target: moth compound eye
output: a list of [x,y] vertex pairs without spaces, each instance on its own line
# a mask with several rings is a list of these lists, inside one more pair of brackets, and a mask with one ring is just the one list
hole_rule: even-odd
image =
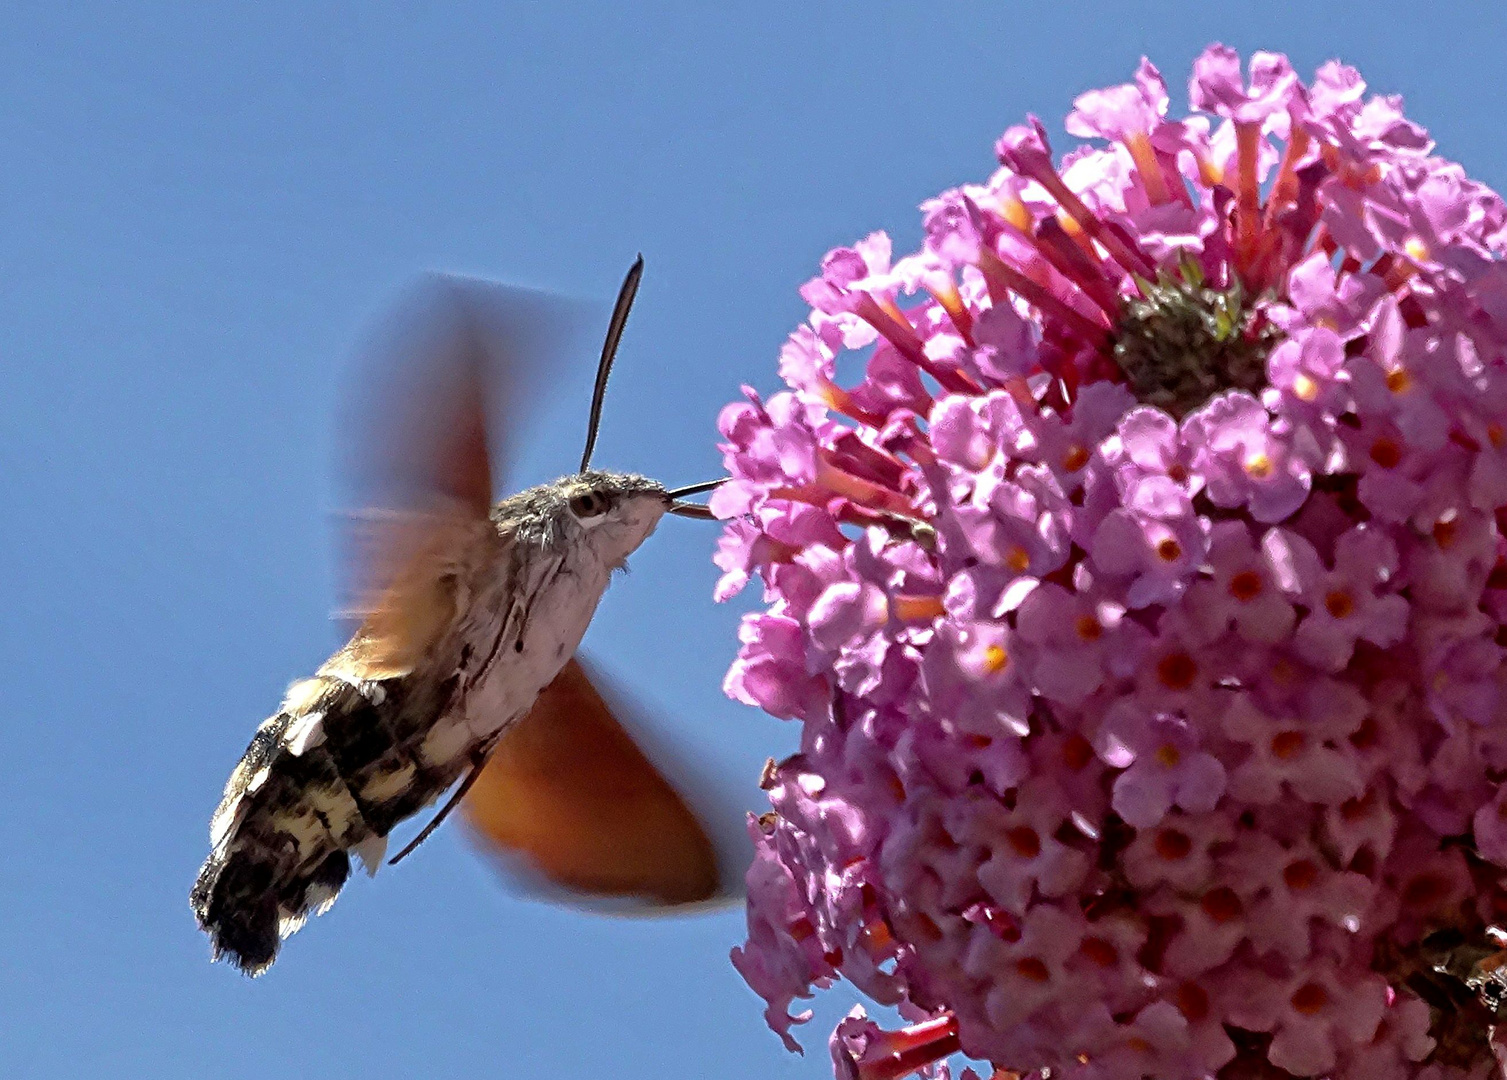
[[607,501],[605,497],[592,491],[572,498],[569,502],[569,507],[573,514],[578,518],[584,519],[599,516],[607,510]]

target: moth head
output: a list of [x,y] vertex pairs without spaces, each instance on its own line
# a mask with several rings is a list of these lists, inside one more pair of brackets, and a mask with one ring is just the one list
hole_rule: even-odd
[[641,255],[629,270],[618,295],[599,362],[579,472],[505,500],[493,507],[492,516],[497,525],[527,543],[558,549],[563,546],[581,551],[616,569],[649,537],[665,513],[710,519],[711,515],[703,504],[683,501],[685,496],[708,491],[720,481],[669,490],[659,482],[638,474],[607,472],[590,467],[598,433],[607,384],[616,352],[644,268]]
[[590,470],[556,481],[557,502],[553,508],[559,534],[586,545],[601,559],[611,565],[619,565],[652,533],[663,515],[671,508],[672,501],[665,487],[657,481],[638,475]]

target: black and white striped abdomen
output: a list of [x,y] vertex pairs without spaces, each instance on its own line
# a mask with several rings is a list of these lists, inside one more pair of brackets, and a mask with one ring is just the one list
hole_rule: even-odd
[[472,746],[447,745],[442,755],[425,742],[454,702],[459,675],[446,681],[412,676],[357,683],[324,674],[294,685],[278,713],[262,724],[231,777],[211,824],[211,852],[190,895],[199,924],[211,935],[215,957],[226,957],[249,974],[259,974],[274,961],[281,940],[332,903],[349,874],[352,852],[374,873],[385,853],[387,835],[395,825],[436,800],[466,770]]
[[591,543],[569,547],[479,547],[465,558],[439,559],[407,594],[395,620],[382,609],[313,678],[293,685],[278,712],[262,724],[232,775],[211,825],[211,852],[191,893],[191,904],[215,951],[252,975],[273,963],[281,940],[331,903],[349,874],[352,854],[374,872],[393,827],[437,799],[472,767],[503,730],[532,707],[540,693],[573,655],[617,564],[599,557]]

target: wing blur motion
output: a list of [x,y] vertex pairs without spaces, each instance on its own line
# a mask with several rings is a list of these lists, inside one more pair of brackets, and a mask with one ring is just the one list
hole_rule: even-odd
[[670,906],[707,901],[722,892],[725,861],[695,813],[627,733],[578,661],[573,659],[541,694],[533,709],[503,736],[462,804],[471,831],[483,849],[542,878],[550,885],[585,898],[615,899],[653,906]]
[[569,305],[547,294],[459,276],[431,275],[405,293],[354,360],[352,386],[342,423],[343,469],[351,513],[342,555],[347,579],[345,614],[361,620],[383,611],[385,621],[402,626],[428,623],[438,603],[425,586],[404,580],[460,521],[485,519],[526,417],[540,390],[573,342],[579,321]]

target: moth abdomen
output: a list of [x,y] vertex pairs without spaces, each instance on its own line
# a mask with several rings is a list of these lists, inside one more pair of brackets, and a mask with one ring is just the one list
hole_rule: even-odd
[[225,956],[248,974],[257,975],[274,961],[281,941],[333,902],[349,875],[352,852],[374,873],[385,852],[387,835],[394,825],[431,803],[458,778],[466,759],[431,762],[423,754],[424,745],[448,699],[442,685],[400,678],[358,684],[324,675],[293,685],[279,712],[262,724],[232,775],[211,825],[212,850],[190,895],[200,925],[211,935],[215,957]]

